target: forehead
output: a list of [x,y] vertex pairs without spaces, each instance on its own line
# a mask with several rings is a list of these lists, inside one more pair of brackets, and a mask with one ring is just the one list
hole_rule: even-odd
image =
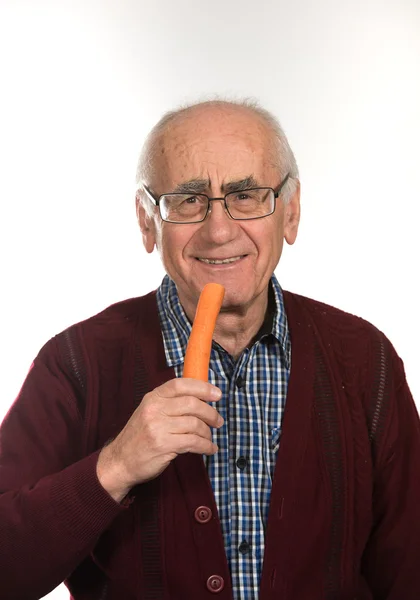
[[157,140],[155,151],[155,171],[157,178],[156,184],[167,189],[172,188],[181,182],[197,178],[208,179],[212,185],[221,185],[231,180],[238,180],[246,176],[252,175],[258,180],[270,177],[272,171],[278,171],[275,143],[273,133],[263,119],[248,109],[223,110],[214,108],[205,110],[193,110],[171,122]]

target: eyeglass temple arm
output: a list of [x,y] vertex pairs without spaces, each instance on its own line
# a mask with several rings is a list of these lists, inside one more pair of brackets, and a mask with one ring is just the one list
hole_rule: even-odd
[[275,196],[277,199],[280,195],[283,189],[290,177],[290,173],[287,173],[286,177],[284,179],[281,183],[279,187],[275,192]]
[[159,205],[159,201],[153,196],[151,192],[146,185],[142,182],[141,181],[139,188],[138,188],[136,193],[138,192],[140,188],[142,188],[148,197],[153,203],[153,204],[157,206]]

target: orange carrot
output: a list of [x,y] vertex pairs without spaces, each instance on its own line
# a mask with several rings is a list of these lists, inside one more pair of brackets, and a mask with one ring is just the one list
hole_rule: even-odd
[[210,283],[205,285],[200,295],[192,328],[186,351],[184,363],[183,377],[186,377],[208,381],[208,371],[211,349],[213,335],[217,318],[223,301],[225,289],[222,285],[215,283]]

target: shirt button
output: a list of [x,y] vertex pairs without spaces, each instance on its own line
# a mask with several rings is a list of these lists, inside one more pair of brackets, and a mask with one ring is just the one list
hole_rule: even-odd
[[239,456],[237,460],[236,461],[236,465],[240,470],[244,470],[247,467],[248,463],[248,459],[244,456]]
[[211,520],[212,516],[212,512],[210,508],[205,506],[200,506],[195,510],[194,515],[196,521],[203,524],[208,522]]
[[245,380],[242,376],[238,376],[236,381],[236,385],[239,389],[243,389],[245,386]]
[[239,546],[238,549],[241,554],[246,554],[250,552],[250,547],[249,543],[245,540],[243,540]]
[[213,575],[208,578],[208,579],[206,583],[207,588],[209,591],[213,593],[217,593],[221,592],[224,588],[224,578],[218,575]]

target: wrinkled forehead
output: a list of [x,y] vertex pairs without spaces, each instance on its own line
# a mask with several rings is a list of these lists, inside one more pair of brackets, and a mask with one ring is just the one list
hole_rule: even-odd
[[244,110],[209,110],[193,112],[176,119],[168,125],[156,140],[153,159],[154,165],[154,185],[162,189],[173,189],[183,181],[200,178],[209,180],[211,185],[221,185],[251,175],[257,180],[270,177],[270,171],[278,171],[278,156],[274,134],[267,124],[258,116]]

